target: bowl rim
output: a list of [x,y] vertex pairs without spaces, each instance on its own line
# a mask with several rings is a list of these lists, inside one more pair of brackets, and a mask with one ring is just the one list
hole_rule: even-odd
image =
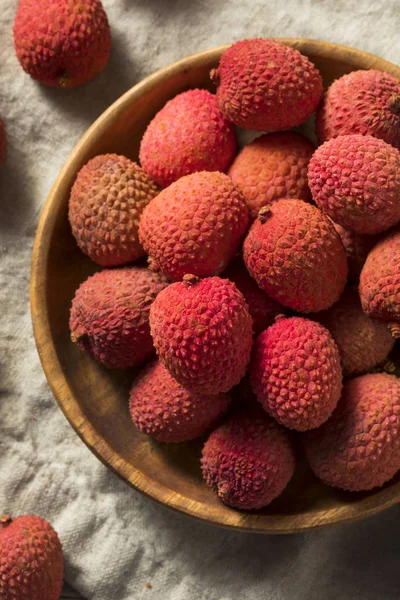
[[[102,113],[86,131],[70,153],[53,185],[42,210],[37,229],[31,258],[30,302],[33,331],[38,352],[44,372],[53,394],[65,416],[75,431],[98,459],[120,477],[139,491],[161,504],[176,511],[208,523],[246,532],[269,533],[295,533],[334,524],[349,522],[372,515],[391,506],[400,501],[400,482],[381,490],[375,494],[354,502],[351,506],[336,507],[322,511],[288,514],[279,516],[237,511],[228,507],[223,520],[219,508],[190,499],[152,479],[119,456],[103,438],[99,439],[97,432],[85,416],[65,377],[53,340],[47,309],[46,292],[46,267],[49,254],[51,235],[61,202],[59,191],[64,181],[74,175],[80,165],[79,156],[82,150],[103,134],[109,125],[109,119],[114,120],[127,109],[132,102],[138,100],[157,85],[189,67],[213,59],[217,60],[221,53],[230,46],[223,45],[187,56],[151,74],[129,89]],[[375,55],[343,45],[317,40],[297,38],[271,38],[309,53],[323,57],[337,57],[348,64],[358,66],[360,62],[373,64],[373,68],[388,72],[400,79],[400,67]]]

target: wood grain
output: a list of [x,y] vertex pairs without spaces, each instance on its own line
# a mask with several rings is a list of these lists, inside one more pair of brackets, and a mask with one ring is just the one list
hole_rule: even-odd
[[[130,421],[127,402],[128,392],[134,373],[116,373],[102,368],[81,352],[69,339],[68,316],[71,300],[78,285],[97,268],[78,250],[71,234],[67,218],[67,206],[70,189],[79,168],[96,154],[107,152],[122,153],[136,161],[141,137],[149,121],[167,100],[184,90],[195,87],[212,88],[208,75],[211,68],[216,66],[224,47],[218,47],[184,59],[157,72],[136,85],[111,106],[89,129],[68,158],[47,200],[40,220],[33,252],[31,278],[31,309],[34,332],[41,361],[52,390],[62,410],[78,434],[101,461],[137,489],[169,507],[208,522],[245,531],[269,533],[293,532],[366,517],[394,504],[400,500],[400,479],[396,478],[382,489],[368,493],[350,494],[325,487],[314,478],[304,461],[300,460],[296,475],[282,496],[265,509],[254,512],[240,512],[223,505],[202,481],[199,464],[202,440],[178,445],[158,444],[139,432]],[[379,58],[354,49],[318,41],[294,39],[282,39],[287,43],[309,56],[321,71],[326,86],[343,74],[355,69],[377,68],[400,78],[400,68]]]

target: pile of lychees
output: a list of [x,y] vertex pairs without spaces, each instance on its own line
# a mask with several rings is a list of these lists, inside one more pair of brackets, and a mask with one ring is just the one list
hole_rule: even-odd
[[[294,473],[296,458],[294,431],[301,432],[302,446],[313,471],[324,483],[347,490],[368,490],[386,483],[400,468],[400,380],[390,373],[388,357],[400,332],[400,210],[400,82],[382,71],[356,71],[340,78],[323,94],[322,79],[316,67],[296,50],[268,38],[236,42],[223,55],[211,78],[217,87],[216,95],[201,89],[188,90],[171,99],[149,124],[140,145],[140,165],[114,153],[94,157],[79,172],[71,192],[68,218],[80,249],[104,269],[81,284],[72,303],[70,322],[72,340],[108,369],[145,365],[131,388],[129,403],[133,423],[142,431],[161,442],[182,442],[211,432],[203,448],[201,467],[205,480],[225,503],[241,509],[257,509],[269,503],[283,491]],[[288,130],[306,121],[316,109],[317,148],[300,133]],[[236,126],[264,133],[238,152]],[[148,266],[130,264],[148,255]],[[249,384],[259,402],[253,402]]]

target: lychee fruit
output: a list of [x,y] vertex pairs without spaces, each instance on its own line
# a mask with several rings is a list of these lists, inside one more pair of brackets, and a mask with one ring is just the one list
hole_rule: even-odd
[[271,298],[259,288],[255,281],[251,278],[245,266],[241,257],[237,256],[229,265],[227,269],[224,273],[224,276],[234,283],[238,289],[243,295],[248,305],[250,314],[253,320],[253,330],[256,335],[274,323],[275,317],[286,312],[287,309]]
[[32,515],[21,516],[13,519],[8,514],[0,518],[0,599],[5,600],[59,600],[63,583],[64,563],[62,547],[57,534],[50,524],[40,517]]
[[260,508],[268,504],[283,492],[294,473],[296,459],[293,441],[290,433],[260,410],[235,414],[211,433],[203,448],[201,463],[203,476],[206,482],[224,503],[234,508],[250,510]]
[[164,188],[182,177],[198,171],[226,171],[235,156],[237,144],[235,128],[233,124],[228,121],[217,106],[217,100],[215,95],[206,90],[195,89],[181,93],[168,102],[155,116],[148,126],[141,142],[139,156],[141,165],[151,178]]
[[299,312],[315,312],[328,308],[338,299],[345,286],[348,270],[345,250],[331,221],[316,207],[303,201],[294,199],[282,199],[260,210],[259,216],[253,224],[244,242],[243,249],[244,261],[249,272],[263,291],[278,302]]
[[91,160],[79,171],[71,191],[69,203],[69,218],[73,234],[80,249],[95,262],[106,267],[122,265],[136,260],[145,255],[138,236],[139,219],[145,207],[158,193],[156,185],[138,165],[125,157],[114,154],[98,155]]
[[331,333],[338,347],[341,358],[344,375],[360,374],[369,371],[384,361],[394,346],[395,340],[392,336],[386,324],[370,318],[363,312],[359,296],[355,289],[348,287],[337,302],[325,312],[319,313],[318,319]]
[[262,407],[280,423],[288,428],[303,431],[318,427],[330,417],[339,400],[342,387],[342,373],[338,348],[328,330],[318,323],[300,317],[284,318],[279,319],[256,339],[250,370],[252,386]]
[[205,277],[221,273],[236,253],[247,230],[249,221],[248,209],[244,197],[228,176],[222,173],[203,171],[186,176],[172,184],[151,201],[144,211],[139,225],[139,236],[145,250],[150,256],[152,263],[158,266],[168,278],[174,281],[182,280],[183,276],[190,273],[201,277]]
[[103,70],[108,60],[111,47],[111,38],[107,17],[100,0],[19,0],[14,26],[14,44],[17,57],[24,70],[34,79],[46,85],[64,88],[73,88],[91,79]]
[[360,276],[359,291],[363,309],[366,314],[373,318],[389,322],[393,335],[400,338],[400,230],[396,228],[376,244],[368,255]]
[[371,235],[359,234],[349,230],[334,222],[334,226],[340,237],[346,252],[349,270],[349,279],[354,283],[358,283],[360,274],[368,254],[373,247],[378,241],[380,239],[380,235]]
[[185,275],[183,282],[174,283],[160,293],[151,307],[150,314],[150,328],[157,354],[175,379],[190,390],[199,394],[216,394],[227,391],[237,384],[244,375],[249,362],[252,345],[252,321],[244,297],[230,281],[216,277],[200,280],[192,275]]
[[400,152],[382,140],[373,137],[356,134],[339,136],[326,142],[316,150],[309,163],[308,178],[313,199],[322,210],[335,222],[350,230],[363,234],[377,234],[396,224],[400,219]]
[[393,477],[400,468],[400,381],[394,375],[382,374],[367,374],[347,381],[344,386],[342,397],[331,418],[318,429],[302,434],[307,458],[315,475],[327,485],[351,491],[369,490],[382,485]]
[[237,42],[222,54],[218,68],[211,71],[211,79],[217,86],[217,97],[220,109],[230,121],[243,128],[265,131],[288,129],[305,121],[317,107],[323,90],[321,76],[314,64],[297,50],[271,39],[256,38]]
[[6,131],[3,120],[0,117],[0,167],[3,165],[6,160],[7,156],[7,138]]
[[169,284],[162,275],[152,272],[148,269],[134,266],[101,271],[88,278],[78,289],[73,300],[70,315],[70,328],[72,341],[77,343],[82,350],[87,352],[98,362],[106,367],[122,369],[139,365],[151,356],[154,350],[149,323],[149,310],[158,293]]
[[358,70],[345,75],[333,82],[324,95],[323,100],[317,112],[316,125],[316,130],[319,140],[323,142],[339,135],[355,134],[370,135],[381,139],[395,147],[400,148],[400,81],[388,74],[377,70]]
[[242,191],[250,210],[251,217],[255,219],[260,209],[276,200],[284,198],[295,198],[307,201],[311,199],[311,193],[308,186],[307,175],[308,163],[315,149],[312,143],[304,136],[295,132],[279,132],[263,135],[244,147],[238,155],[229,169],[228,174],[234,182]]
[[188,441],[201,436],[217,423],[219,419],[228,409],[230,402],[230,395],[226,393],[201,395],[191,392],[176,381],[160,361],[155,360],[146,366],[135,381],[130,393],[130,414],[135,425],[143,432],[161,442],[179,442]]

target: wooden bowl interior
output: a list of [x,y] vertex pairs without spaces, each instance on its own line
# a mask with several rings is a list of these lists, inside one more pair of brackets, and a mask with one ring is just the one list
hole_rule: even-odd
[[[237,511],[223,505],[207,487],[201,477],[199,461],[203,440],[177,445],[158,444],[139,432],[132,423],[128,411],[128,393],[135,373],[109,371],[99,366],[70,341],[68,322],[70,304],[77,286],[98,268],[78,250],[70,230],[67,215],[67,206],[70,189],[79,168],[96,154],[111,152],[121,153],[137,161],[140,140],[148,123],[165,102],[180,92],[195,87],[213,89],[208,77],[210,69],[216,66],[223,48],[217,48],[188,58],[162,70],[135,86],[106,111],[87,132],[70,156],[51,192],[40,221],[32,261],[31,301],[33,325],[39,352],[47,378],[62,409],[76,431],[101,460],[127,481],[156,500],[183,512],[217,524],[262,532],[288,532],[366,516],[393,504],[400,496],[400,482],[399,477],[381,490],[360,494],[349,494],[328,488],[314,478],[304,460],[300,460],[295,476],[283,495],[264,510],[248,513]],[[283,40],[308,55],[322,73],[325,86],[341,75],[357,68],[376,68],[388,71],[400,78],[400,69],[378,58],[351,49],[314,41]]]

